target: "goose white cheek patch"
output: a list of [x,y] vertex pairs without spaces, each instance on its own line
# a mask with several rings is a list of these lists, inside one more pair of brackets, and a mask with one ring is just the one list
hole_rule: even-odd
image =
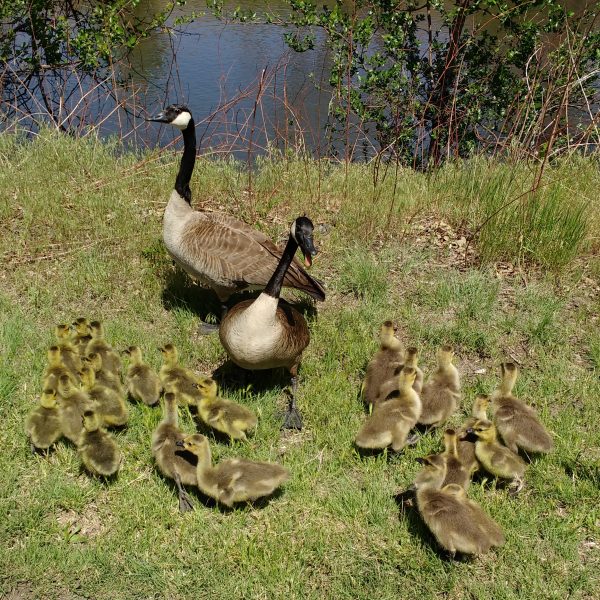
[[191,119],[191,115],[188,111],[184,111],[177,116],[171,123],[171,124],[180,129],[183,130],[187,127]]

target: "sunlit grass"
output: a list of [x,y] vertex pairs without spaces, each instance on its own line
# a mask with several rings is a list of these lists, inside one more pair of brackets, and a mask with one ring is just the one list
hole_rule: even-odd
[[[327,284],[328,300],[307,314],[313,336],[301,367],[299,401],[307,425],[302,433],[289,435],[279,433],[280,412],[286,403],[285,378],[277,373],[240,380],[235,370],[220,369],[225,394],[251,407],[259,416],[259,426],[247,445],[211,441],[216,460],[234,456],[283,462],[293,474],[283,491],[263,507],[223,511],[195,496],[196,512],[179,515],[174,487],[156,473],[149,448],[151,432],[160,420],[160,410],[132,404],[130,426],[116,435],[125,457],[119,477],[108,485],[82,474],[75,448],[61,442],[48,458],[32,455],[23,432],[24,417],[35,404],[54,324],[84,315],[105,320],[108,338],[116,348],[138,343],[154,368],[161,364],[157,346],[170,340],[179,346],[185,365],[211,373],[226,361],[217,337],[197,337],[198,316],[217,311],[219,303],[175,271],[161,244],[161,214],[172,184],[176,157],[115,156],[114,147],[43,134],[31,145],[0,135],[0,245],[4,266],[0,275],[0,401],[3,408],[0,439],[0,596],[18,589],[23,598],[299,598],[594,598],[597,594],[600,424],[597,410],[600,387],[599,300],[592,283],[582,283],[580,257],[572,269],[562,261],[560,282],[536,271],[497,270],[493,263],[464,266],[441,236],[425,240],[418,225],[444,219],[455,226],[480,224],[494,202],[480,195],[479,182],[504,166],[459,166],[447,179],[404,171],[396,191],[388,179],[374,196],[369,166],[350,167],[347,185],[344,169],[330,164],[264,162],[254,176],[253,207],[248,202],[247,178],[238,164],[201,161],[192,183],[195,201],[252,219],[277,241],[285,237],[291,218],[306,212],[318,226],[314,239],[321,250],[313,269]],[[415,458],[440,447],[440,433],[427,434],[400,456],[359,457],[351,442],[366,413],[356,396],[382,320],[395,318],[405,342],[419,346],[424,370],[431,370],[439,344],[453,343],[464,384],[464,400],[456,424],[469,409],[475,393],[492,391],[500,360],[517,360],[523,369],[515,391],[538,410],[557,442],[554,454],[534,460],[528,468],[525,491],[515,499],[489,481],[476,481],[470,494],[503,526],[507,546],[473,561],[448,562],[413,512],[400,513],[393,494],[410,484],[418,467]],[[584,162],[576,174],[568,166],[554,165],[551,175],[584,195],[595,176]],[[497,255],[527,265],[518,243],[513,252]],[[488,194],[506,194],[503,174]],[[590,252],[594,241],[585,236],[577,252]],[[182,426],[192,432],[193,419],[181,410]],[[580,217],[595,219],[591,206]],[[474,242],[480,257],[485,239]],[[502,244],[509,247],[508,224]]]

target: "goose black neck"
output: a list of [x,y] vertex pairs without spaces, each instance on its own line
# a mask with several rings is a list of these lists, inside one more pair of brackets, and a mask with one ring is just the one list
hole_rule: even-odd
[[298,247],[298,244],[292,235],[290,235],[287,243],[277,267],[263,291],[266,294],[274,298],[279,298],[285,275],[288,269],[291,264]]
[[194,120],[191,118],[186,128],[183,131],[184,149],[180,164],[179,172],[178,172],[175,184],[175,189],[179,195],[191,204],[191,190],[189,186],[196,159],[196,137]]

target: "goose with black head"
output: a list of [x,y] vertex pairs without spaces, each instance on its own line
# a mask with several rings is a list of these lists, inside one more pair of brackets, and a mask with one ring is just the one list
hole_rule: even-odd
[[[167,249],[177,264],[199,283],[214,290],[220,301],[223,313],[227,311],[226,302],[233,293],[248,289],[263,289],[268,282],[282,255],[281,251],[266,235],[243,222],[227,214],[201,208],[197,210],[192,209],[190,182],[196,159],[196,139],[194,119],[188,107],[181,105],[171,105],[154,118],[147,120],[173,125],[183,132],[184,149],[174,187],[165,210],[163,222],[163,238]],[[324,300],[325,296],[323,286],[306,272],[299,261],[293,260],[283,278],[283,286],[301,290],[317,300]],[[204,324],[200,331],[205,333],[216,328]]]
[[309,218],[302,216],[294,220],[291,226],[287,244],[279,261],[262,293],[255,299],[242,301],[231,308],[223,319],[219,330],[220,340],[231,360],[240,367],[251,370],[260,370],[284,367],[290,372],[292,387],[292,396],[284,421],[284,427],[301,429],[302,421],[295,402],[297,383],[297,374],[302,354],[311,339],[306,319],[295,309],[280,299],[281,289],[297,249],[301,249],[306,262],[309,266],[317,252],[313,242],[313,224]]

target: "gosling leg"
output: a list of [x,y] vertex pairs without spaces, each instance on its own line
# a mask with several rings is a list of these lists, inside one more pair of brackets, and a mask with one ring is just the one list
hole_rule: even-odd
[[194,510],[194,507],[189,496],[183,486],[179,475],[176,471],[174,479],[178,490],[179,502],[179,509],[181,513],[192,511]]

